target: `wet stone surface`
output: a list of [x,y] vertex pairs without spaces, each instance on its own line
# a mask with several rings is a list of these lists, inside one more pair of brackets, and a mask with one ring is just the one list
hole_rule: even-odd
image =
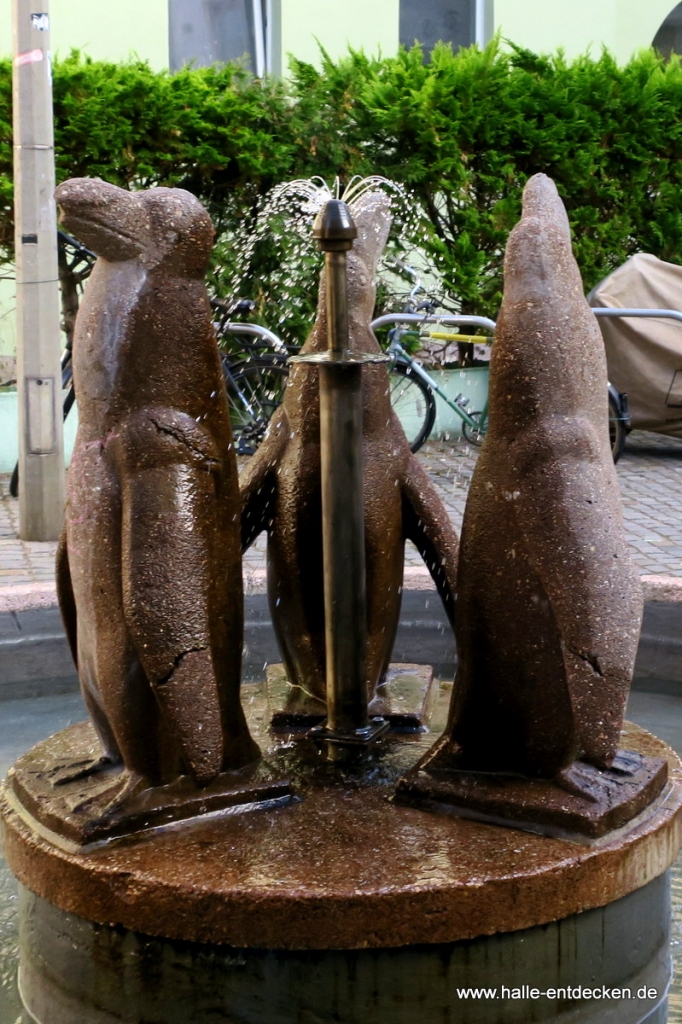
[[[256,684],[244,693],[249,723],[274,770],[295,780],[301,800],[276,809],[234,814],[109,844],[84,853],[37,835],[15,804],[6,806],[5,849],[11,868],[26,886],[62,908],[104,923],[118,923],[143,933],[266,948],[348,948],[402,945],[428,941],[439,942],[524,928],[613,900],[661,873],[674,858],[678,840],[678,791],[627,832],[589,846],[398,806],[388,801],[398,775],[417,761],[443,726],[450,687],[442,686],[429,733],[388,738],[376,756],[360,769],[334,769],[320,760],[311,742],[267,733],[271,714],[261,685]],[[90,726],[78,725],[35,749],[38,756],[69,743],[86,748],[93,741]],[[674,755],[657,740],[634,729],[625,736],[623,746],[673,758],[673,777],[678,772]]]
[[[12,762],[24,751],[49,734],[83,718],[85,714],[80,698],[76,693],[28,700],[6,702],[3,707],[3,729],[0,733],[0,774],[4,774]],[[17,910],[16,883],[4,862],[0,859],[0,1021],[4,1024],[29,1024],[29,1018],[22,1013],[16,988],[17,948]],[[660,731],[663,723],[668,723],[671,743],[682,753],[682,741],[679,728],[674,731],[682,709],[681,698],[648,693],[635,694],[628,715],[654,731]],[[677,973],[671,989],[668,1024],[682,1024],[682,925],[682,862],[678,861],[672,871],[673,924],[671,934],[671,947]],[[623,935],[623,942],[627,945],[629,936]]]

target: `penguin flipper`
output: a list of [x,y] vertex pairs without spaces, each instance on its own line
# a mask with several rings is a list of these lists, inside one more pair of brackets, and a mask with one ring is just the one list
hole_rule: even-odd
[[458,539],[447,512],[435,488],[415,458],[411,455],[402,484],[403,529],[405,537],[413,542],[419,551],[433,579],[448,616],[450,623],[454,626],[456,583],[458,552]]
[[272,518],[276,481],[276,469],[286,445],[289,434],[288,418],[284,409],[280,408],[273,417],[264,440],[240,476],[242,553],[246,551],[254,542],[260,533],[268,527]]
[[77,646],[77,610],[73,590],[68,555],[66,532],[66,526],[61,531],[57,547],[55,571],[58,602],[62,619],[70,650],[76,667],[78,667]]
[[[125,622],[140,661],[173,740],[196,784],[205,785],[220,772],[225,752],[223,735],[219,677],[213,660],[209,603],[211,562],[207,535],[212,525],[205,512],[212,502],[212,481],[208,472],[180,464],[146,468],[137,472],[132,486],[126,488],[123,505],[122,578]],[[125,759],[127,765],[142,760],[138,736],[132,738]],[[171,491],[183,497],[170,509],[165,497]],[[237,702],[233,701],[237,714],[241,715]]]

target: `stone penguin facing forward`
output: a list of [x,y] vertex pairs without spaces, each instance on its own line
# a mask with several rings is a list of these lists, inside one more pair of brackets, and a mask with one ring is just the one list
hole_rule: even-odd
[[[294,363],[282,405],[273,418],[264,441],[241,476],[243,544],[246,548],[262,530],[268,529],[268,594],[273,623],[290,682],[323,703],[326,699],[324,595],[323,591],[319,388],[317,368],[309,363]],[[454,591],[458,541],[438,494],[412,453],[392,406],[386,365],[366,363],[363,368],[363,466],[367,608],[367,688],[370,701],[385,677],[397,628],[401,601],[405,538],[412,540],[428,564],[451,619],[454,612]],[[352,354],[381,353],[370,326],[374,309],[376,268],[389,233],[390,203],[384,192],[367,192],[350,207],[359,236],[347,257],[348,279],[349,346]],[[316,322],[301,353],[325,352],[328,344],[323,271]]]
[[222,771],[253,762],[260,754],[248,731],[239,698],[243,622],[238,488],[228,409],[203,278],[214,235],[210,219],[198,201],[184,190],[157,188],[133,194],[99,180],[73,179],[59,186],[56,196],[65,226],[99,255],[76,321],[73,357],[79,424],[69,475],[65,534],[59,548],[57,572],[60,603],[86,703],[109,761],[126,766],[117,799],[186,774],[203,787]]
[[538,174],[525,185],[522,219],[510,235],[505,258],[505,288],[491,364],[489,430],[472,481],[463,522],[458,580],[457,642],[459,662],[447,732],[421,767],[516,773],[551,780],[578,759],[601,770],[610,766],[616,754],[636,654],[642,611],[641,586],[626,545],[618,485],[609,444],[605,356],[598,325],[584,298],[580,274],[572,253],[568,219],[552,180]]

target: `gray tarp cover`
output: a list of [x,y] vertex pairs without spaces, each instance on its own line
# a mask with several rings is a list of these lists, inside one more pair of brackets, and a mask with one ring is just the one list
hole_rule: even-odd
[[[609,378],[619,391],[627,393],[633,428],[654,430],[658,432],[682,436],[682,323],[664,319],[599,318],[599,324],[604,338]],[[682,308],[682,266],[664,262],[652,255],[643,253],[633,256],[596,286],[587,297],[592,307],[634,307],[678,310]]]

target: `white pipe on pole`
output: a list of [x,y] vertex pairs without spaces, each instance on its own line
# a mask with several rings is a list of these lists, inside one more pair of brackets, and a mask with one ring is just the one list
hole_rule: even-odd
[[272,74],[273,68],[273,54],[272,50],[273,46],[273,5],[272,0],[266,0],[265,11],[265,70],[267,74]]
[[265,39],[262,0],[252,0],[254,34],[254,38],[256,73],[257,77],[263,77],[265,70]]
[[13,0],[13,104],[17,318],[17,369],[19,420],[20,537],[25,540],[57,540],[63,521],[65,487],[61,388],[56,209],[54,198],[55,180],[48,0]]
[[474,40],[478,47],[482,49],[486,46],[485,29],[486,0],[475,0],[475,15]]

